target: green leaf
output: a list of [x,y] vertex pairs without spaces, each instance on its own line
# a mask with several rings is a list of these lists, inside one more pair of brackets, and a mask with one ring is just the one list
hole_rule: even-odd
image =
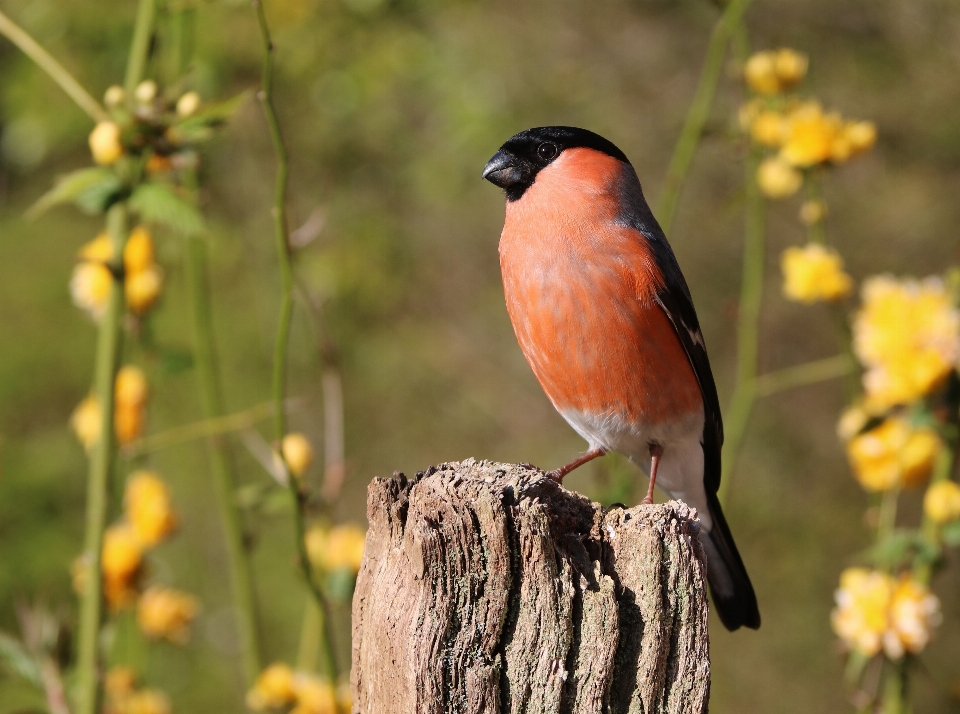
[[188,235],[201,233],[204,229],[204,220],[197,208],[181,197],[168,185],[153,183],[143,183],[135,189],[129,200],[130,207],[139,214],[142,219],[165,225],[178,232]]
[[914,532],[906,530],[897,530],[887,538],[871,547],[865,554],[867,560],[877,567],[895,568],[905,561],[910,553],[917,545],[917,537]]
[[39,667],[36,662],[28,653],[21,643],[16,639],[0,631],[0,661],[6,662],[14,672],[24,679],[38,686],[42,686],[42,675]]
[[941,536],[944,543],[950,546],[955,546],[960,545],[960,520],[956,520],[943,526],[941,532]]
[[72,172],[58,179],[53,188],[36,201],[26,213],[27,218],[34,219],[53,206],[64,203],[73,202],[88,213],[102,213],[122,191],[122,183],[113,170],[105,167],[91,167]]

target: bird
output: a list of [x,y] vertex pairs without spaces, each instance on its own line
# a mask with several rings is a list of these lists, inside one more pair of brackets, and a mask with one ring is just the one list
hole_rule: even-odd
[[649,487],[643,503],[651,504],[655,483],[673,497],[696,508],[701,522],[700,539],[707,556],[707,577],[716,611],[727,630],[760,627],[760,615],[755,592],[724,516],[717,493],[720,484],[723,429],[718,396],[696,310],[676,257],[645,199],[637,173],[625,154],[614,143],[588,130],[563,125],[526,129],[507,140],[486,164],[481,177],[505,191],[506,207],[499,253],[506,305],[520,348],[551,403],[590,447],[582,456],[546,474],[559,483],[572,470],[613,450],[625,455],[649,474]]

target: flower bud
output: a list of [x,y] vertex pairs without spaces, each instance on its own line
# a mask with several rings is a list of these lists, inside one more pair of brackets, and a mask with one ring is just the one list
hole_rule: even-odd
[[826,215],[827,209],[825,202],[821,200],[807,200],[801,206],[799,213],[799,218],[802,223],[807,226],[811,226],[821,222]]
[[299,478],[308,470],[314,459],[314,451],[310,441],[301,433],[295,432],[287,435],[283,438],[281,447],[284,460],[293,476]]
[[111,85],[106,91],[104,97],[104,103],[109,108],[115,108],[121,106],[125,100],[125,93],[123,87],[116,85]]
[[774,60],[775,73],[779,82],[781,90],[793,86],[802,80],[806,74],[808,67],[808,59],[806,55],[795,50],[783,47],[776,52]]
[[195,91],[191,91],[182,95],[178,100],[176,106],[176,111],[179,116],[184,117],[190,116],[196,112],[200,105],[201,101],[200,95]]
[[777,93],[781,87],[777,76],[775,62],[775,53],[768,51],[754,53],[747,61],[744,68],[744,76],[749,87],[758,94],[769,95]]
[[937,482],[929,487],[924,497],[923,505],[925,514],[935,523],[939,525],[960,519],[960,485],[951,480]]
[[756,177],[761,193],[770,198],[777,199],[789,197],[799,190],[803,182],[802,174],[796,169],[787,163],[776,157],[771,157],[763,161],[758,168]]
[[152,80],[144,80],[135,88],[135,97],[138,102],[142,104],[149,104],[157,97],[158,87],[156,82]]
[[113,165],[123,154],[123,149],[120,138],[121,134],[120,127],[113,121],[104,121],[97,124],[89,136],[88,143],[95,162],[100,165]]

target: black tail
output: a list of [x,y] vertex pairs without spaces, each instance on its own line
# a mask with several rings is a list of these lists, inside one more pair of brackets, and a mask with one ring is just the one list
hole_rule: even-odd
[[701,541],[707,553],[707,576],[714,605],[725,627],[732,631],[744,626],[754,629],[759,628],[761,620],[755,593],[724,516],[716,494],[707,489],[706,495],[713,528],[708,532],[703,531]]

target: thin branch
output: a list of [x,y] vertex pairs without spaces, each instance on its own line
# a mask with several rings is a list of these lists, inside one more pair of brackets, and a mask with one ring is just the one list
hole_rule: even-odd
[[708,47],[705,62],[693,100],[665,176],[664,183],[657,205],[657,216],[664,233],[669,236],[680,192],[687,175],[711,108],[723,67],[723,63],[733,33],[740,25],[744,12],[753,0],[730,0],[714,27]]
[[[227,554],[231,589],[236,609],[237,625],[240,636],[243,666],[247,686],[252,688],[261,668],[261,653],[257,607],[243,527],[235,498],[236,476],[227,440],[221,434],[208,436],[208,448],[211,460],[211,474],[214,485]],[[194,348],[197,356],[197,378],[204,414],[211,420],[222,418],[224,410],[213,331],[207,272],[206,242],[200,236],[188,237],[186,269],[189,286]]]
[[855,370],[855,364],[847,353],[831,357],[813,361],[768,373],[757,377],[754,385],[756,398],[762,398],[783,391],[845,376]]
[[[134,458],[153,452],[198,439],[212,437],[242,430],[250,427],[258,422],[273,416],[275,405],[272,401],[259,404],[242,411],[187,424],[148,436],[134,442],[124,449],[124,457]],[[302,399],[292,398],[284,401],[284,408],[289,413],[301,407]]]
[[128,102],[132,102],[136,87],[143,79],[150,47],[150,42],[153,29],[155,14],[155,0],[139,0],[137,8],[133,37],[128,58],[124,81],[124,87]]
[[730,406],[726,411],[725,428],[726,439],[722,455],[722,478],[719,494],[722,502],[730,488],[733,470],[756,397],[759,342],[759,319],[761,307],[765,253],[765,205],[755,178],[760,156],[758,150],[751,148],[746,165],[746,217],[741,290],[737,330],[737,363],[736,382]]
[[[100,436],[93,448],[89,466],[86,513],[86,530],[83,561],[88,569],[81,598],[76,671],[78,714],[94,714],[98,709],[99,680],[98,651],[102,606],[101,552],[107,509],[107,489],[115,452],[114,413],[114,389],[121,348],[120,320],[123,308],[123,288],[120,265],[110,272],[114,275],[105,312],[101,319],[97,345],[95,377],[95,389],[101,412]],[[107,227],[113,246],[114,260],[119,263],[128,234],[128,219],[126,203],[117,203],[107,213]]]
[[77,105],[96,122],[110,121],[110,116],[104,109],[64,67],[25,31],[0,10],[0,32],[22,51],[39,67],[50,76]]
[[[276,406],[274,416],[274,432],[281,461],[283,456],[279,445],[286,434],[286,421],[282,406],[285,392],[287,353],[293,305],[293,272],[289,245],[286,212],[286,197],[289,171],[288,156],[273,101],[273,44],[263,6],[261,0],[252,0],[257,15],[264,47],[261,88],[258,97],[262,103],[277,162],[273,211],[275,240],[279,263],[282,295],[274,358],[273,395]],[[330,625],[330,612],[326,597],[314,578],[313,569],[306,550],[304,514],[306,497],[297,478],[289,478],[289,486],[294,505],[293,525],[299,563],[305,581],[323,614],[323,639],[327,655],[330,681],[337,682],[338,670]]]

